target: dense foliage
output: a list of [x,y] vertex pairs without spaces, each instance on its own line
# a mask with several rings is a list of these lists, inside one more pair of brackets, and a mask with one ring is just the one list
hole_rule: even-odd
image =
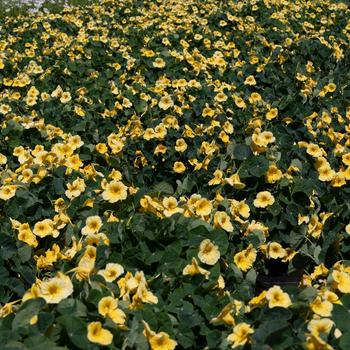
[[223,1],[177,0],[161,1],[105,1],[98,5],[68,8],[60,14],[37,14],[6,18],[0,22],[0,340],[1,349],[82,349],[228,349],[350,349],[350,290],[350,9],[346,3],[331,1],[277,0]]

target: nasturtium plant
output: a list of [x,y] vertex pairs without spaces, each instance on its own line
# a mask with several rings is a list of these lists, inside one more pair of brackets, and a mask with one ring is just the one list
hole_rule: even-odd
[[348,1],[255,0],[201,1],[104,0],[80,6],[64,7],[57,13],[41,10],[21,16],[4,16],[0,21],[0,342],[3,349],[41,350],[86,349],[133,349],[148,350],[199,349],[302,349],[315,350],[350,349],[350,264],[350,83],[350,10]]

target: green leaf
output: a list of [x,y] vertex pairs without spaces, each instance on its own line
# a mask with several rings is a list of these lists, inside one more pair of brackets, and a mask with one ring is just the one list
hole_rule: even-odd
[[72,343],[80,349],[87,349],[89,345],[89,342],[87,338],[87,325],[80,319],[76,317],[69,315],[64,315],[57,318],[57,320],[65,329]]
[[233,159],[242,160],[244,160],[251,156],[252,156],[252,152],[249,146],[248,146],[244,144],[237,144],[233,146],[232,155],[233,153]]
[[156,192],[165,193],[163,194],[172,195],[174,193],[174,189],[173,189],[172,185],[164,181],[158,183],[153,186],[153,190]]
[[346,333],[345,333],[341,336],[339,344],[340,348],[340,349],[345,350],[349,350],[350,348],[350,333],[348,332]]
[[342,331],[347,331],[350,323],[350,315],[349,310],[344,308],[343,306],[334,303],[332,313],[332,318],[338,328]]
[[28,326],[29,324],[30,319],[34,316],[38,314],[42,307],[46,304],[44,299],[40,298],[36,298],[38,299],[31,299],[23,303],[19,309],[12,323],[12,329],[15,330],[19,329],[19,328]]
[[84,303],[79,300],[69,298],[63,300],[59,303],[57,307],[57,311],[61,314],[65,315],[69,315],[78,317],[82,317],[86,316],[87,310],[86,305],[85,307]]

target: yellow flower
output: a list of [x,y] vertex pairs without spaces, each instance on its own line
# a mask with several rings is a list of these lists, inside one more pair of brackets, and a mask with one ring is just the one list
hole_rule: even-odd
[[324,87],[327,92],[331,92],[331,93],[335,91],[336,89],[336,84],[332,83],[330,83]]
[[113,340],[113,335],[109,330],[102,328],[102,326],[101,322],[90,322],[88,326],[88,332],[87,337],[89,341],[95,343],[106,346],[111,344]]
[[347,224],[345,228],[345,232],[350,235],[350,223],[348,224]]
[[267,256],[270,258],[275,259],[284,258],[286,254],[286,251],[279,243],[275,242],[270,242],[267,247]]
[[37,236],[41,238],[48,236],[52,236],[55,238],[57,238],[59,234],[59,232],[58,230],[54,228],[54,222],[50,219],[44,219],[44,220],[37,222],[34,226],[33,233]]
[[12,111],[10,110],[12,110],[10,106],[6,104],[1,104],[0,107],[0,113],[2,114],[6,114],[10,112]]
[[216,323],[221,321],[225,323],[230,326],[234,326],[235,325],[235,321],[233,316],[232,314],[235,308],[235,301],[233,302],[231,302],[225,306],[219,314],[219,315],[211,319],[210,323]]
[[334,323],[331,319],[327,318],[324,318],[320,319],[314,319],[309,322],[307,328],[312,335],[319,336],[323,333],[324,334],[328,334],[332,328],[334,324]]
[[336,271],[336,270],[332,272],[332,273],[333,280],[335,281],[337,289],[341,292],[344,293],[350,293],[350,276],[348,273],[340,271]]
[[333,308],[333,304],[330,302],[326,300],[322,300],[318,295],[312,302],[310,305],[311,308],[313,312],[320,316],[325,317],[331,316],[331,315]]
[[165,61],[161,58],[156,58],[154,62],[153,63],[153,67],[160,68],[164,68],[166,65]]
[[257,194],[256,198],[253,203],[255,207],[260,208],[265,208],[270,205],[274,204],[275,200],[274,196],[269,192],[267,191],[262,191]]
[[256,85],[256,81],[253,75],[251,75],[247,77],[244,82],[245,85],[249,85],[251,86]]
[[124,325],[126,317],[125,313],[122,310],[118,309],[118,300],[112,297],[113,296],[109,296],[101,299],[98,304],[98,311],[100,315],[111,318],[114,323],[118,325]]
[[195,202],[195,213],[200,216],[206,216],[210,214],[212,209],[212,205],[210,201],[208,199],[202,198]]
[[178,203],[176,198],[174,197],[165,197],[162,202],[163,205],[165,209],[164,212],[163,212],[166,217],[169,217],[176,213],[182,213],[183,211],[183,209],[182,208],[178,208]]
[[92,234],[98,232],[102,225],[102,221],[100,217],[98,216],[91,216],[86,219],[86,225],[83,227],[81,231],[82,235],[87,235]]
[[278,115],[278,110],[277,108],[273,108],[269,110],[266,114],[266,118],[267,120],[271,120],[275,119]]
[[160,109],[166,110],[174,106],[174,102],[173,101],[169,95],[164,95],[160,100],[158,105]]
[[178,139],[177,139],[176,143],[175,148],[176,151],[181,153],[185,151],[186,151],[187,147],[188,147],[186,141],[182,138]]
[[146,303],[157,304],[158,302],[158,298],[152,292],[148,290],[145,283],[139,283],[138,287],[137,288],[136,294],[133,298],[137,297],[141,302]]
[[233,232],[233,226],[230,220],[230,218],[228,214],[226,212],[222,211],[217,211],[214,215],[214,223],[215,227],[220,227],[224,229],[225,231],[229,232]]
[[243,183],[241,181],[238,173],[236,173],[227,178],[225,178],[226,183],[227,183],[232,186],[236,189],[241,189],[245,188],[246,185]]
[[255,249],[251,244],[246,248],[248,249],[243,250],[240,252],[235,254],[234,257],[234,262],[237,267],[241,270],[245,272],[250,269],[253,265],[256,259],[256,254],[257,254]]
[[169,335],[167,333],[163,332],[156,333],[150,329],[149,325],[144,321],[142,321],[145,329],[144,329],[143,333],[144,335],[147,339],[149,343],[151,350],[174,350],[177,345],[176,341],[171,339]]
[[173,168],[174,172],[178,173],[182,173],[186,170],[186,166],[180,161],[178,161],[174,163]]
[[246,103],[244,101],[241,97],[236,96],[234,99],[235,104],[238,108],[245,109],[246,107]]
[[282,291],[283,290],[279,287],[281,286],[272,286],[266,293],[266,299],[268,300],[269,304],[268,303],[269,308],[279,307],[288,308],[292,303],[290,298],[288,294]]
[[106,281],[108,282],[112,282],[124,273],[124,269],[122,265],[115,263],[108,263],[105,268],[104,270],[101,270],[97,273],[102,276],[103,276]]
[[319,168],[317,170],[319,174],[318,178],[319,180],[324,182],[327,181],[332,181],[336,175],[336,173],[330,166],[326,165],[324,166],[322,166]]
[[106,187],[103,193],[102,194],[102,198],[107,201],[111,203],[115,203],[121,200],[125,200],[127,197],[127,187],[120,181],[111,181]]
[[282,178],[282,172],[275,164],[271,164],[273,165],[270,165],[265,175],[265,179],[267,183],[274,183]]
[[249,205],[245,203],[245,200],[240,201],[232,200],[231,205],[231,211],[232,215],[237,216],[239,215],[245,219],[249,218],[250,214],[250,209]]
[[5,200],[7,200],[15,196],[17,188],[17,186],[13,185],[6,185],[1,187],[0,188],[0,199]]
[[60,102],[62,103],[66,103],[70,101],[71,99],[71,94],[68,92],[63,92],[60,98]]
[[209,239],[205,239],[200,243],[198,256],[201,262],[206,264],[209,265],[215,265],[218,260],[219,260],[220,256],[220,251],[218,246],[213,244]]
[[232,343],[231,347],[234,348],[239,347],[237,346],[242,346],[248,342],[251,334],[255,333],[254,332],[253,328],[248,324],[244,322],[241,323],[237,324],[233,329],[233,333],[228,336],[227,339],[229,343]]
[[185,266],[182,273],[184,275],[191,275],[201,274],[206,276],[207,277],[209,276],[210,272],[204,269],[199,266],[197,261],[196,258],[192,258],[192,260],[191,264]]
[[39,284],[40,292],[39,296],[45,299],[47,303],[51,303],[55,304],[60,302],[61,300],[65,299],[73,293],[73,285],[69,277],[59,271],[55,277],[45,281],[43,281]]

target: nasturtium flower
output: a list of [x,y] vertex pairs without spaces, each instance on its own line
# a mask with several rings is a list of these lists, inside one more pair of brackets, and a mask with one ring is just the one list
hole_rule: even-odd
[[100,216],[95,215],[97,216],[91,216],[86,219],[86,225],[82,228],[82,232],[81,230],[82,235],[86,235],[98,232],[99,230],[102,226],[102,221],[100,217]]
[[113,340],[113,335],[109,330],[102,328],[102,326],[101,322],[96,321],[98,322],[93,322],[89,323],[87,337],[89,341],[95,343],[106,346],[111,344]]
[[118,300],[116,299],[111,296],[106,296],[108,297],[104,297],[99,301],[98,306],[98,311],[101,316],[111,318],[114,323],[118,325],[123,325],[125,322],[126,316],[125,314],[122,310],[118,309]]
[[219,260],[220,256],[220,251],[218,246],[212,243],[209,239],[205,239],[200,243],[198,256],[200,261],[208,265],[215,265],[218,260]]
[[282,172],[275,164],[271,164],[268,169],[265,175],[265,179],[267,183],[274,183],[281,179],[282,177]]
[[143,321],[144,329],[143,333],[147,340],[150,346],[151,350],[174,350],[177,345],[176,341],[170,338],[170,337],[167,333],[163,332],[156,333],[150,328],[147,322]]
[[164,95],[160,100],[158,105],[160,109],[166,110],[174,106],[174,103],[172,99],[169,95]]
[[5,200],[7,200],[15,196],[17,188],[17,186],[15,185],[6,185],[1,187],[0,188],[0,199]]
[[254,206],[258,208],[265,208],[269,206],[274,204],[275,200],[274,196],[268,191],[262,191],[257,194],[255,199],[253,202]]
[[12,110],[10,106],[6,104],[1,104],[0,107],[0,113],[5,115],[6,114],[10,113]]
[[183,162],[179,161],[178,161],[174,163],[173,168],[174,172],[177,173],[183,173],[186,169],[186,167]]
[[39,287],[39,296],[45,299],[46,302],[49,303],[56,304],[70,296],[73,292],[73,284],[68,276],[60,272],[58,272],[56,276],[50,279],[46,280],[40,282]]
[[336,285],[336,287],[340,292],[345,293],[350,293],[350,274],[346,272],[334,270],[332,273],[332,277]]
[[176,198],[174,197],[165,197],[162,202],[163,205],[165,209],[164,208],[164,212],[163,212],[166,217],[169,217],[177,213],[182,213],[183,211],[183,209],[178,207],[178,203]]
[[102,194],[102,198],[107,201],[111,203],[115,203],[119,201],[124,200],[127,198],[127,186],[126,186],[120,181],[116,181],[114,180],[107,184],[107,185],[105,189]]
[[71,96],[70,92],[63,92],[60,97],[60,102],[62,103],[66,103],[70,101],[71,100]]
[[283,291],[280,286],[274,286],[267,290],[266,295],[266,299],[268,300],[268,304],[269,308],[280,307],[284,308],[288,308],[292,303],[290,298],[288,294],[284,292]]
[[233,333],[232,333],[227,337],[228,343],[232,343],[230,347],[235,348],[239,346],[242,346],[247,343],[250,339],[250,335],[254,333],[254,331],[252,327],[248,324],[244,322],[237,324],[233,329]]
[[181,153],[185,152],[188,147],[188,146],[186,142],[183,138],[179,138],[181,139],[177,139],[176,142],[175,149],[176,151]]
[[230,219],[229,215],[226,212],[222,211],[217,211],[214,215],[214,226],[219,227],[223,229],[228,232],[233,232],[233,226]]
[[270,242],[267,246],[267,255],[269,258],[276,259],[281,259],[285,257],[286,255],[286,251],[279,243],[275,242]]
[[0,153],[0,165],[3,165],[7,163],[7,158],[4,154]]
[[320,319],[314,319],[309,322],[307,328],[308,330],[312,335],[319,336],[322,334],[329,334],[334,324],[334,323],[331,319],[327,318],[322,318]]
[[209,276],[210,272],[200,267],[196,259],[197,258],[192,258],[191,264],[186,265],[183,270],[182,273],[184,275],[190,275],[192,276],[197,274],[201,274],[207,276],[205,277]]
[[153,63],[153,67],[160,68],[164,68],[166,66],[166,62],[161,58],[156,58],[154,62]]
[[256,81],[254,76],[252,75],[251,75],[247,77],[244,82],[245,85],[249,85],[251,86],[256,85]]
[[273,119],[277,118],[278,114],[278,109],[276,108],[271,108],[266,114],[266,119],[269,120],[273,120]]
[[210,214],[212,209],[212,205],[210,201],[209,200],[204,198],[201,198],[197,200],[194,205],[195,207],[195,213],[200,216],[206,216]]
[[123,266],[117,263],[107,263],[105,269],[99,271],[98,274],[104,277],[104,279],[108,282],[112,282],[124,273],[124,269]]
[[33,230],[33,233],[37,236],[41,238],[43,238],[47,236],[53,236],[54,238],[58,237],[59,233],[59,232],[54,226],[54,222],[50,219],[45,219],[41,221],[35,223]]
[[246,249],[239,252],[235,254],[233,259],[236,266],[241,270],[245,272],[249,270],[253,265],[256,259],[257,253],[255,248],[250,244]]
[[318,296],[311,302],[310,306],[313,312],[320,316],[325,317],[330,317],[333,309],[333,304],[327,300],[322,300],[322,298]]

